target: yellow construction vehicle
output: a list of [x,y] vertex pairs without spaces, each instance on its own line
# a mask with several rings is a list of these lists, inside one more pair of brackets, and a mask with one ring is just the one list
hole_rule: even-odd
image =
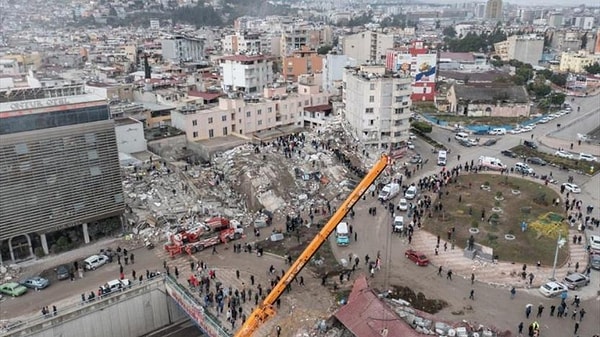
[[291,266],[273,289],[252,313],[247,319],[235,336],[238,337],[250,337],[257,330],[259,326],[276,313],[273,306],[289,284],[290,284],[326,240],[336,227],[340,221],[344,218],[354,205],[374,182],[387,166],[390,160],[388,156],[384,154],[340,206],[321,230],[308,245],[298,258]]

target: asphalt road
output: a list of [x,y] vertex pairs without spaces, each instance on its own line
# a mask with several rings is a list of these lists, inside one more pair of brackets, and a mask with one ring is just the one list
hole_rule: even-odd
[[[549,307],[553,304],[557,305],[560,300],[543,298],[536,289],[519,290],[515,299],[510,299],[507,288],[495,288],[476,282],[473,287],[468,279],[456,278],[451,281],[437,275],[436,266],[418,267],[403,257],[403,253],[409,247],[400,239],[392,236],[390,229],[391,215],[383,210],[378,212],[376,217],[369,215],[367,209],[377,205],[382,210],[381,204],[369,195],[365,201],[361,201],[354,207],[356,214],[352,222],[358,234],[358,241],[345,248],[334,247],[334,252],[339,259],[347,256],[349,252],[358,255],[362,260],[367,253],[374,258],[379,250],[384,258],[382,272],[377,272],[373,284],[381,289],[385,289],[394,284],[408,286],[416,292],[423,292],[427,298],[443,299],[451,304],[448,308],[439,313],[439,317],[452,321],[459,321],[463,319],[516,332],[518,323],[523,321],[526,325],[537,318],[526,320],[524,311],[527,304],[533,304],[535,316],[537,306],[541,303],[546,307],[541,318],[537,319],[542,328],[542,336],[573,336],[574,321],[569,318],[561,320],[555,317],[549,317]],[[509,168],[521,160],[504,157],[499,153],[503,150],[508,149],[530,139],[532,132],[535,138],[557,130],[556,122],[562,124],[560,136],[570,140],[579,133],[585,133],[597,126],[598,114],[589,113],[598,110],[597,97],[590,97],[576,100],[573,113],[546,124],[540,124],[530,133],[516,135],[494,136],[499,141],[492,147],[479,146],[467,148],[460,145],[454,140],[452,131],[435,127],[430,136],[451,149],[447,166],[451,168],[459,164],[457,155],[461,156],[460,164],[472,160],[476,162],[481,155],[500,158]],[[584,205],[595,205],[594,216],[599,217],[600,196],[598,190],[600,174],[594,177],[562,171],[548,166],[544,167],[531,165],[538,174],[544,175],[552,173],[553,178],[561,182],[566,182],[569,175],[574,175],[574,182],[582,187],[582,192],[578,197],[584,200]],[[597,294],[600,287],[600,272],[593,271],[591,284],[583,290],[587,295],[582,305],[588,313],[581,324],[578,336],[590,336],[600,333],[600,326],[597,322],[600,315],[600,299]],[[432,153],[430,145],[419,139],[415,143],[415,152],[420,153],[428,161],[422,170],[417,171],[417,177],[412,177],[411,182],[440,170],[436,165],[437,155]],[[468,299],[469,293],[472,288],[475,292],[475,301]],[[453,315],[453,311],[463,311],[465,315]],[[581,111],[577,113],[577,104],[582,101]],[[481,143],[492,136],[481,136]],[[542,146],[541,150],[555,152]]]

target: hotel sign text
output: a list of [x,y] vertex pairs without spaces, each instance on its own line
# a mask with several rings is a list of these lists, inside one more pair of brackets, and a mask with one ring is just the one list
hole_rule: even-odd
[[53,98],[37,100],[24,101],[18,102],[10,103],[10,110],[18,110],[31,109],[42,108],[51,106],[64,105],[72,103],[66,97],[62,97],[60,98]]

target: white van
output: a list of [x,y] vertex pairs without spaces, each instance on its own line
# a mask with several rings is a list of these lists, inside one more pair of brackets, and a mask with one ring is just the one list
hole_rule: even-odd
[[402,232],[402,231],[404,228],[404,221],[402,216],[396,216],[392,225],[393,227],[393,232]]
[[389,183],[383,187],[378,196],[378,199],[381,200],[385,201],[393,199],[395,196],[399,194],[400,190],[400,185],[397,183]]
[[505,165],[498,159],[493,157],[481,156],[478,161],[478,165],[482,166],[481,167],[486,169],[500,171],[506,169],[506,165]]
[[507,131],[505,128],[494,128],[488,133],[491,135],[506,135]]
[[341,222],[337,225],[336,230],[336,243],[340,246],[347,246],[349,243],[349,233],[348,224],[345,222]]
[[459,133],[456,133],[454,138],[459,141],[467,141],[469,137],[470,136],[466,133],[462,132],[457,132]]
[[416,186],[412,185],[406,190],[405,194],[405,198],[408,200],[411,200],[415,198],[417,194],[417,190]]
[[438,153],[437,165],[441,166],[445,166],[447,162],[447,152],[442,150],[441,149]]
[[108,257],[104,255],[92,255],[84,260],[84,266],[86,270],[94,270],[108,262]]

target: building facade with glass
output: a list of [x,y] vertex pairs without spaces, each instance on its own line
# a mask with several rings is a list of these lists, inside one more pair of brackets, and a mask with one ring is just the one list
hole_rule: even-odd
[[110,120],[107,102],[101,98],[84,92],[82,86],[66,86],[68,87],[15,89],[0,92],[0,247],[8,248],[8,258],[15,262],[33,256],[32,236],[38,237],[45,254],[49,253],[46,234],[69,227],[82,226],[84,242],[89,242],[87,224],[99,220],[120,215],[125,211],[114,123]]

